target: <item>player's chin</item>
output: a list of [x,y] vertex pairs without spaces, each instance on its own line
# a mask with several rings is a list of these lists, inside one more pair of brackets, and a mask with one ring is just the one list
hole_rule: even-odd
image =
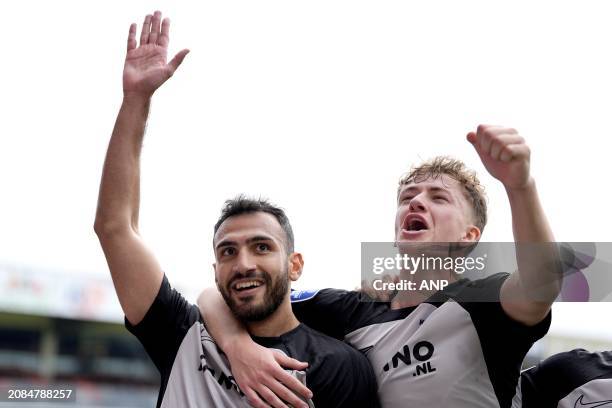
[[230,306],[235,315],[242,321],[260,321],[264,317],[268,315],[263,312],[267,309],[267,304],[263,298],[259,299],[254,297],[250,297],[239,301],[233,299],[232,305]]
[[397,242],[430,242],[432,238],[432,235],[428,229],[425,229],[417,231],[413,231],[402,229],[398,235]]

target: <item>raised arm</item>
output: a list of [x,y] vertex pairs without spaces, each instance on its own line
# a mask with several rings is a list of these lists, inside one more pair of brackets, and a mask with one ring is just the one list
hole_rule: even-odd
[[147,14],[142,28],[139,47],[136,40],[136,23],[130,26],[127,44],[127,52],[123,74],[123,101],[111,137],[103,169],[94,228],[104,252],[121,306],[129,322],[135,325],[140,322],[148,310],[159,290],[163,276],[161,268],[153,255],[145,246],[139,234],[138,223],[140,188],[140,154],[151,97],[156,89],[172,76],[189,51],[184,49],[166,64],[170,22],[167,18],[161,21],[161,13],[157,10],[153,16]]
[[511,210],[518,269],[503,283],[500,294],[501,304],[505,312],[513,319],[528,325],[535,325],[544,319],[549,312],[552,303],[559,294],[562,282],[558,251],[553,234],[541,205],[534,180],[530,173],[530,150],[522,137],[513,129],[496,126],[480,125],[476,132],[470,132],[466,138],[474,146],[488,172],[503,184],[507,193]]
[[[220,347],[228,357],[232,373],[241,390],[255,408],[272,406],[277,407],[285,407],[281,399],[296,407],[308,406],[293,393],[298,393],[308,399],[312,397],[312,392],[298,380],[282,368],[303,370],[309,365],[259,345],[252,340],[245,328],[234,316],[217,289],[209,288],[202,292],[198,299],[198,305],[206,323],[207,329]],[[262,398],[268,403],[263,403]]]

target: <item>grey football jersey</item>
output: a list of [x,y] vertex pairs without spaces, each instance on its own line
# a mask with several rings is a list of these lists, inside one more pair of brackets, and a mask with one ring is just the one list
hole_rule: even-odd
[[[178,351],[161,404],[161,408],[188,407],[249,407],[245,397],[238,387],[231,373],[227,358],[221,353],[202,323],[196,322],[188,331]],[[290,371],[291,373],[305,384],[306,380],[305,372]],[[310,407],[315,407],[310,399],[308,403]],[[194,356],[199,356],[199,361],[197,365]],[[281,350],[274,349],[274,351],[284,354]]]
[[[383,407],[422,407],[439,408],[510,407],[517,385],[522,360],[533,343],[547,332],[550,322],[550,314],[544,321],[533,327],[528,327],[509,318],[502,309],[499,300],[499,289],[509,274],[499,274],[476,281],[462,280],[454,283],[415,307],[393,310],[386,304],[367,301],[361,293],[329,289],[313,292],[300,292],[293,295],[293,309],[297,317],[313,328],[344,339],[356,348],[366,353],[377,377],[379,398]],[[490,301],[482,302],[466,301],[477,298]]]
[[[227,358],[211,338],[196,306],[188,303],[168,282],[164,276],[159,293],[142,321],[133,327],[126,319],[126,326],[141,342],[161,374],[161,383],[157,407],[167,408],[174,407],[188,408],[193,407],[248,407],[247,400],[232,376]],[[259,344],[272,350],[309,363],[307,371],[288,371],[311,389],[314,395],[312,400],[307,401],[310,407],[378,407],[375,376],[366,358],[360,353],[342,342],[319,333],[302,324],[278,337],[251,337]]]

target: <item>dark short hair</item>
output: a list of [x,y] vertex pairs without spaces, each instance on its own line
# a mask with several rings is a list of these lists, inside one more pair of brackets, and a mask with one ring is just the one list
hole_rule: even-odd
[[265,199],[252,199],[242,195],[240,195],[232,199],[226,200],[223,207],[219,218],[214,227],[214,235],[216,233],[223,222],[233,216],[258,212],[264,212],[273,215],[277,220],[284,231],[286,236],[286,240],[285,244],[288,254],[294,253],[294,235],[288,218],[283,209],[275,206]]

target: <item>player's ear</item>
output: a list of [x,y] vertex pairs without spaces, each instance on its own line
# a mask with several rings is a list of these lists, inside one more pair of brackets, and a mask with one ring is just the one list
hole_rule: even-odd
[[214,263],[212,264],[213,268],[215,281],[216,286],[219,287],[218,276],[217,271],[217,267],[216,263]]
[[295,253],[290,254],[288,258],[289,267],[288,268],[288,276],[290,280],[294,281],[298,280],[302,273],[304,263],[303,258],[301,253],[293,252]]
[[464,235],[460,240],[462,242],[476,242],[480,239],[481,235],[481,231],[480,230],[477,226],[473,225],[469,225],[466,229]]
[[216,276],[216,273],[215,276],[215,284],[217,288],[217,290],[221,293],[222,290],[218,280]]

